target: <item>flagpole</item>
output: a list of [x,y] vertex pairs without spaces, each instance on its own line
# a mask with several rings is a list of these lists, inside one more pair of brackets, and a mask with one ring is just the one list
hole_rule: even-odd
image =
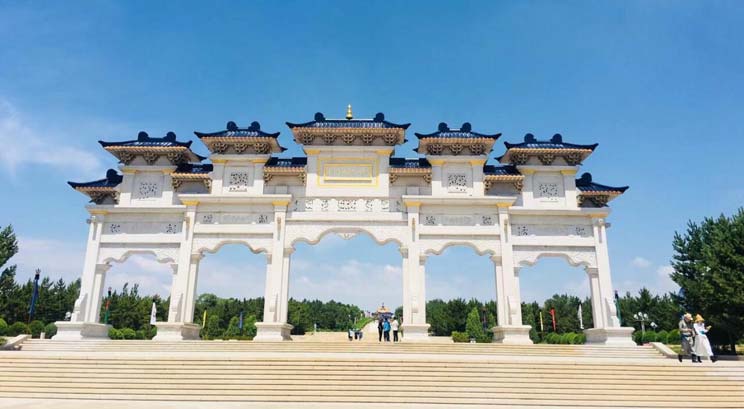
[[544,333],[544,329],[543,318],[542,310],[539,311],[540,329],[541,333]]
[[34,278],[34,282],[33,286],[32,295],[29,308],[27,325],[30,325],[33,315],[35,311],[35,305],[38,298],[39,292],[38,282],[40,277],[41,269],[36,269]]

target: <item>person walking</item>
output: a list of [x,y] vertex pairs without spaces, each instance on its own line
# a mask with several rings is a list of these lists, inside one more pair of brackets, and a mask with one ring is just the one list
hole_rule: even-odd
[[383,323],[383,329],[385,342],[390,342],[390,333],[391,327],[390,323],[386,318]]
[[382,342],[383,332],[383,319],[381,316],[378,320],[378,342]]
[[691,314],[685,313],[680,321],[679,320],[678,327],[681,338],[681,349],[680,354],[678,354],[679,363],[683,361],[684,356],[690,355],[693,363],[697,363],[697,358],[693,350],[693,346],[695,337],[695,332]]
[[694,352],[697,357],[697,362],[701,363],[702,361],[701,357],[707,357],[714,363],[718,360],[713,353],[710,342],[707,336],[707,334],[711,327],[710,326],[706,326],[703,318],[700,314],[696,314],[693,326],[696,333],[696,336],[694,346]]
[[397,319],[397,317],[394,317],[392,322],[391,325],[391,329],[393,333],[393,342],[399,342],[398,334],[399,330],[399,323]]

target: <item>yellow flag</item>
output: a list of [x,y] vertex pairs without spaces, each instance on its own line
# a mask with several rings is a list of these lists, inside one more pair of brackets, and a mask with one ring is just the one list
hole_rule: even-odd
[[202,326],[205,327],[206,327],[206,321],[207,315],[207,311],[205,310],[203,314]]

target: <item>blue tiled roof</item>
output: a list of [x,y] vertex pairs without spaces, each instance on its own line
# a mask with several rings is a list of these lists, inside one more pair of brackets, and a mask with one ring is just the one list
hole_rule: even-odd
[[389,166],[392,168],[431,168],[431,164],[429,162],[426,158],[401,158],[391,157],[389,160]]
[[178,166],[174,173],[191,174],[206,174],[213,171],[213,164],[203,164],[183,163],[178,165]]
[[377,128],[394,128],[406,130],[411,124],[396,124],[385,120],[384,113],[377,113],[373,119],[327,119],[321,112],[316,113],[313,121],[302,123],[294,123],[286,122],[287,126],[291,129],[298,128],[368,128],[372,129]]
[[486,165],[484,168],[484,174],[487,175],[521,175],[519,171],[517,170],[516,166],[509,165],[501,166],[490,165]]
[[507,149],[516,148],[541,149],[589,149],[593,151],[599,144],[583,145],[575,144],[563,142],[561,134],[556,134],[548,141],[540,141],[535,138],[533,134],[529,133],[525,135],[523,142],[514,144],[508,142],[504,142]]
[[272,157],[266,162],[265,166],[282,167],[299,167],[307,165],[307,158],[305,157],[280,158],[277,157]]
[[168,132],[164,138],[150,138],[146,132],[142,131],[138,133],[138,138],[134,140],[118,142],[111,142],[99,141],[102,147],[106,148],[110,146],[115,147],[121,146],[122,147],[184,147],[189,148],[193,141],[181,142],[176,140],[176,134],[173,132]]
[[260,123],[256,121],[252,122],[248,128],[239,128],[233,121],[229,121],[226,126],[226,130],[209,133],[194,132],[196,136],[200,138],[207,137],[268,137],[277,138],[281,132],[269,133],[265,132],[260,129]]
[[620,187],[615,187],[599,184],[592,181],[592,176],[589,172],[582,174],[580,178],[576,180],[576,185],[577,189],[583,192],[618,192],[622,193],[626,191],[629,187],[628,186]]
[[488,134],[483,134],[472,131],[472,127],[470,123],[464,122],[460,129],[452,129],[445,123],[443,122],[438,125],[438,131],[433,133],[428,134],[414,133],[419,139],[439,137],[442,138],[484,138],[497,139],[501,134],[499,133],[490,135]]
[[106,174],[106,178],[94,181],[81,183],[68,181],[67,183],[73,188],[88,187],[93,187],[104,188],[108,187],[112,188],[118,186],[122,181],[123,177],[117,173],[117,171],[113,169],[109,169]]

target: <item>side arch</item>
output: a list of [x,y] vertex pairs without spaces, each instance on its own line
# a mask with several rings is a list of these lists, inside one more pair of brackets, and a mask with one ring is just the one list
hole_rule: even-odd
[[421,240],[422,246],[422,253],[425,255],[441,255],[447,248],[455,246],[463,246],[468,247],[474,250],[478,256],[488,255],[493,256],[500,255],[500,249],[497,247],[499,242],[492,240],[485,240],[457,238],[458,239],[425,239]]
[[177,263],[180,244],[152,244],[148,245],[140,244],[109,244],[100,246],[97,264],[123,263],[132,255],[141,254],[153,255],[158,263]]
[[514,259],[514,265],[520,267],[526,267],[535,265],[539,259],[549,257],[555,257],[563,259],[573,267],[582,266],[586,268],[597,268],[597,263],[596,250],[592,247],[564,247],[542,246],[515,246],[513,251]]
[[213,254],[218,252],[223,246],[233,244],[239,244],[245,246],[254,254],[265,253],[269,253],[269,249],[271,248],[271,238],[259,237],[195,237],[193,241],[192,250],[192,254],[201,254],[208,253]]

